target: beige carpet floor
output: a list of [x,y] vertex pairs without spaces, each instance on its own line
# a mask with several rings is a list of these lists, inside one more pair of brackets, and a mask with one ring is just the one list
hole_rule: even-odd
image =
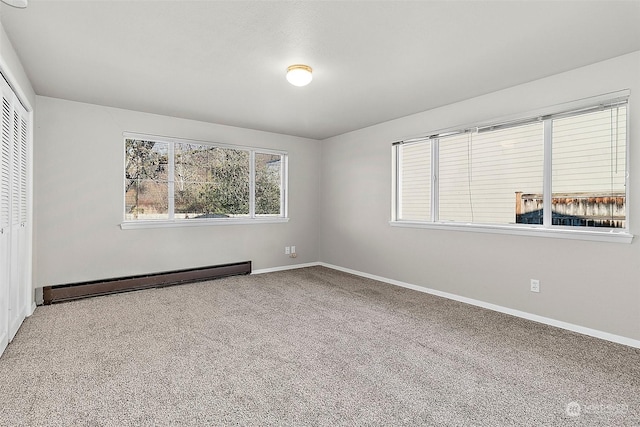
[[179,426],[183,425],[374,426],[501,426],[505,425],[546,426],[640,425],[640,350],[592,338],[483,309],[320,267],[226,279],[94,298],[37,308],[0,359],[0,426]]

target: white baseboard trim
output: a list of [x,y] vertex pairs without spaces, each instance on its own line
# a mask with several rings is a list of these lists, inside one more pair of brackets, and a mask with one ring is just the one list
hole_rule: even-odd
[[415,285],[342,267],[321,262],[316,264],[325,267],[371,279],[386,283],[461,302],[499,312],[578,333],[640,349],[640,340],[633,339],[565,322],[497,305],[490,303],[445,292],[425,287]]
[[253,270],[251,273],[252,275],[257,274],[261,274],[273,272],[289,270],[309,267],[318,266],[322,264],[318,262],[312,262],[310,263],[298,264],[292,265],[275,267],[263,269]]
[[27,317],[29,317],[34,313],[37,306],[36,302],[34,301],[33,301],[30,308],[30,312],[27,313]]

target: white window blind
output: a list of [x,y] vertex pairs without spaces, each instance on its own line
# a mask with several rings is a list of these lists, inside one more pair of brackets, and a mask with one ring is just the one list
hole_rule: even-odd
[[629,230],[626,218],[627,176],[627,94],[589,105],[585,104],[576,108],[475,127],[470,126],[457,131],[449,131],[394,143],[394,154],[396,161],[394,222],[452,223],[488,225],[535,225],[545,229],[557,227],[598,227]]
[[516,222],[515,208],[517,192],[527,192],[542,193],[543,187],[544,148],[541,123],[533,123],[525,125],[480,133],[470,132],[440,139],[439,186],[439,219],[445,221],[512,224]]
[[[626,173],[626,114],[627,108],[625,104],[597,111],[553,120],[552,143],[553,199],[553,221],[555,225],[576,226],[599,226],[624,227],[626,200],[625,195]],[[569,203],[559,203],[561,199],[569,200]]]
[[400,173],[399,198],[399,214],[400,218],[408,220],[416,220],[429,221],[431,218],[431,188],[432,184],[431,163],[431,144],[423,142],[403,145],[399,147],[399,169]]

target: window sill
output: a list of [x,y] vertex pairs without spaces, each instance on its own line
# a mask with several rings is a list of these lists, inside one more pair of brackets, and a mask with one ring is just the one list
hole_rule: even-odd
[[556,227],[552,228],[544,228],[540,226],[522,225],[517,226],[503,225],[491,225],[452,223],[430,223],[406,221],[390,221],[389,224],[394,227],[421,228],[442,230],[505,234],[537,237],[567,239],[623,243],[631,243],[634,236],[627,231],[619,231],[607,229],[607,231],[595,231],[591,229],[587,230],[581,229]]
[[235,218],[213,219],[192,219],[186,220],[182,219],[174,220],[150,220],[126,221],[120,224],[120,228],[124,230],[133,229],[160,228],[191,227],[230,225],[247,225],[281,223],[289,222],[289,218],[277,217],[265,217],[263,218]]

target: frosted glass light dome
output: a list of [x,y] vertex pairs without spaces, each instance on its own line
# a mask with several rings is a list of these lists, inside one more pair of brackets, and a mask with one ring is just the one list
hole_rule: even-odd
[[288,67],[286,77],[289,82],[293,85],[301,87],[301,86],[305,86],[312,81],[312,68],[306,65],[296,64]]

